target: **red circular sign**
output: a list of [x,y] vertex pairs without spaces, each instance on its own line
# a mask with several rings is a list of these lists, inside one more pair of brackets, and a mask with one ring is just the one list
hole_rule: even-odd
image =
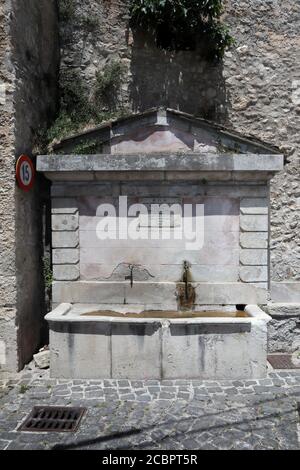
[[33,186],[35,177],[35,170],[31,159],[26,155],[21,155],[18,160],[16,166],[16,175],[18,184],[21,189],[25,191],[29,191]]

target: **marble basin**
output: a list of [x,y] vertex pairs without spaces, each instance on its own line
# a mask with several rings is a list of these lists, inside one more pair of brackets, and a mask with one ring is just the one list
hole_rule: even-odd
[[266,375],[267,365],[267,324],[271,318],[255,305],[247,305],[242,312],[230,306],[216,307],[193,312],[157,311],[144,311],[128,305],[107,311],[99,305],[61,304],[46,316],[50,329],[51,377],[77,379],[138,379],[142,380],[153,379],[230,379],[261,378]]

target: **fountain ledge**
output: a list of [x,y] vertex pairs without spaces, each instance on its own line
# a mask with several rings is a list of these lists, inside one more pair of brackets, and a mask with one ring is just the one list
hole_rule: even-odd
[[235,180],[239,181],[260,180],[267,181],[283,168],[284,156],[279,154],[240,154],[236,153],[212,154],[178,152],[176,153],[129,154],[65,155],[42,155],[37,158],[37,170],[44,173],[47,178],[53,181],[85,181],[110,179],[116,173],[124,179],[130,178],[131,174],[142,180],[153,179],[163,180],[168,179],[180,179],[184,180],[204,178],[212,180]]

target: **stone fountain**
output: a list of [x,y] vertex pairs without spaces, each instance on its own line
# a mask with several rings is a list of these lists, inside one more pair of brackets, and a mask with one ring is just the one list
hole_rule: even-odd
[[[267,324],[270,318],[257,306],[267,304],[269,284],[269,181],[283,166],[284,159],[279,150],[256,139],[242,136],[204,120],[171,110],[157,109],[110,123],[66,139],[54,147],[54,154],[38,156],[36,168],[52,181],[53,311],[46,316],[50,327],[51,373],[53,377],[76,378],[127,378],[136,379],[187,378],[214,379],[262,377],[266,374],[267,354]],[[175,238],[185,218],[185,206],[202,208],[202,212],[188,216],[198,223],[199,247],[191,247],[191,240]],[[140,231],[151,229],[159,236],[133,239],[125,236],[123,211],[126,204],[127,220],[137,225]],[[103,236],[102,228],[112,231],[107,219],[111,207],[115,209],[115,219],[118,223],[118,237]],[[158,214],[142,213],[131,209],[141,205],[145,208],[160,207]],[[76,150],[83,144],[92,147],[94,154],[78,155]],[[175,236],[164,239],[158,235],[166,230]],[[167,214],[170,206],[175,210]]]

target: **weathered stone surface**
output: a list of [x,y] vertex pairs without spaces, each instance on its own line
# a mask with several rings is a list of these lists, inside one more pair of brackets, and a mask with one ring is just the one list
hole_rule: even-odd
[[[15,370],[29,361],[41,341],[44,295],[42,272],[41,226],[42,220],[40,180],[36,180],[34,189],[27,194],[19,190],[15,182],[15,159],[22,153],[32,154],[40,124],[49,122],[56,108],[56,78],[58,62],[58,39],[56,2],[52,0],[34,0],[30,2],[1,2],[0,11],[0,145],[1,162],[0,167],[1,188],[0,193],[0,248],[1,252],[0,273],[0,341],[5,342],[6,364],[0,366],[9,370]],[[14,315],[8,320],[6,313],[10,308]],[[47,190],[44,184],[43,190],[45,195]]]
[[290,317],[300,317],[300,303],[269,303],[265,309],[273,318]]
[[16,301],[16,297],[17,281],[15,276],[10,276],[6,275],[8,276],[0,276],[0,299],[2,299],[3,305],[4,307],[9,306],[14,306]]
[[276,318],[271,321],[268,326],[268,348],[269,352],[289,352],[291,353],[299,349],[299,343],[297,344],[296,340],[299,339],[300,332],[300,328],[299,318],[294,318],[280,319]]
[[161,379],[161,338],[159,324],[113,324],[111,328],[111,343],[112,365],[111,378],[144,379]]
[[79,217],[78,213],[76,214],[56,214],[52,215],[52,230],[55,231],[74,231],[78,229],[79,225]]
[[[119,99],[128,109],[143,110],[161,104],[200,116],[204,115],[223,123],[225,119],[234,130],[255,136],[282,147],[287,154],[289,162],[282,173],[271,183],[272,263],[272,276],[275,281],[299,280],[299,263],[295,256],[294,247],[300,244],[297,228],[297,218],[299,178],[299,77],[295,64],[298,60],[298,5],[292,0],[277,2],[248,0],[244,1],[234,0],[227,2],[224,14],[237,45],[225,54],[225,58],[220,65],[207,63],[199,55],[192,52],[181,52],[174,57],[172,53],[158,50],[151,41],[129,30],[128,35],[123,35],[127,28],[128,2],[123,2],[112,9],[93,0],[89,4],[77,3],[74,15],[70,15],[67,21],[61,24],[62,52],[62,67],[78,67],[78,56],[81,60],[80,76],[92,94],[97,72],[109,61],[118,56],[128,72],[125,77]],[[93,34],[87,35],[84,24],[78,21],[79,17],[93,17],[99,23]],[[98,49],[95,37],[110,46]],[[188,127],[182,124],[181,131],[188,131]],[[263,246],[249,246],[249,248],[266,248]],[[181,87],[172,85],[181,82]],[[147,40],[147,47],[141,47]],[[91,187],[91,192],[97,188]]]
[[296,303],[300,303],[300,282],[271,282],[271,293],[272,301],[275,302]]
[[240,253],[240,260],[242,265],[251,265],[255,266],[266,265],[268,264],[268,254],[267,250],[247,249],[243,249]]
[[53,276],[54,280],[59,281],[75,281],[79,279],[80,275],[79,265],[76,265],[67,264],[63,265],[53,265]]
[[222,380],[229,377],[233,378],[252,377],[264,377],[266,373],[266,326],[262,323],[259,328],[253,323],[250,331],[245,332],[241,327],[231,325],[230,334],[226,335],[226,328],[223,324],[224,330],[221,342],[219,339],[222,334],[222,326],[217,327],[193,325],[174,325],[163,330],[163,355],[162,370],[164,378],[190,378],[192,370],[193,377],[204,379]]
[[[298,59],[298,4],[291,0],[281,2],[233,0],[226,5],[226,19],[237,42],[237,47],[228,52],[220,66],[208,64],[192,52],[182,52],[175,57],[152,46],[141,48],[141,38],[131,33],[124,34],[127,24],[128,2],[123,2],[115,9],[93,0],[87,3],[76,2],[75,14],[69,16],[68,24],[61,22],[62,66],[77,66],[80,57],[80,73],[90,91],[96,79],[96,70],[103,70],[104,63],[117,56],[127,66],[128,74],[122,89],[122,103],[132,109],[145,109],[158,103],[222,121],[225,116],[231,126],[238,131],[252,134],[282,147],[287,154],[289,163],[271,185],[272,205],[271,217],[272,229],[272,279],[277,282],[300,281],[299,262],[294,250],[299,244],[298,216],[299,202],[299,77],[295,65]],[[1,70],[1,125],[5,131],[1,134],[1,156],[5,164],[1,166],[1,219],[10,249],[0,248],[7,258],[2,262],[3,269],[13,269],[12,257],[16,231],[7,221],[7,208],[17,221],[18,243],[22,248],[17,254],[18,264],[17,270],[23,296],[20,300],[18,309],[25,319],[30,334],[32,323],[27,321],[32,314],[36,320],[40,302],[36,293],[43,290],[39,286],[41,252],[34,256],[39,240],[38,232],[40,225],[31,212],[37,208],[38,192],[21,196],[14,186],[14,157],[21,152],[32,150],[32,134],[49,116],[49,110],[55,107],[54,93],[57,58],[57,44],[55,32],[55,14],[54,1],[35,0],[30,5],[8,1],[1,6],[0,56]],[[276,301],[298,299],[297,290],[283,284],[275,293]],[[84,23],[77,20],[86,16],[95,18],[99,23],[94,34],[87,35]],[[38,274],[30,279],[35,288],[28,291],[28,272]],[[20,331],[20,338],[27,338],[22,347],[33,342]],[[31,60],[25,59],[25,50],[31,50]],[[1,295],[5,306],[11,296]],[[97,47],[98,39],[110,47]],[[15,331],[15,319],[11,320],[10,331]],[[14,274],[10,274],[7,283],[8,289]],[[157,92],[153,93],[153,82],[158,84]],[[173,83],[179,83],[178,77],[182,86],[174,88]],[[90,192],[99,190],[92,184]],[[24,39],[24,23],[28,34]],[[211,191],[208,184],[202,191]],[[24,258],[24,244],[28,255]],[[227,195],[233,189],[225,188]],[[10,30],[15,35],[11,41]],[[152,79],[148,80],[150,69]],[[14,46],[14,55],[10,54]]]
[[[297,200],[300,182],[299,167],[299,116],[296,96],[299,89],[298,77],[299,73],[293,65],[297,60],[298,40],[297,33],[299,21],[299,7],[292,1],[281,2],[255,1],[250,0],[242,2],[235,0],[226,5],[226,21],[230,24],[239,47],[225,55],[224,68],[227,91],[231,94],[231,103],[235,106],[229,110],[229,119],[234,128],[257,135],[286,149],[289,162],[283,171],[271,182],[271,275],[273,280],[279,282],[299,280],[299,263],[295,256],[295,248],[300,242],[300,233],[297,229]],[[235,108],[243,99],[247,99],[247,108],[239,110]],[[254,31],[252,26],[260,16],[259,26]],[[285,302],[279,291],[276,301]],[[242,25],[239,18],[243,18]],[[287,127],[287,113],[289,118]],[[268,35],[264,34],[267,29]]]
[[0,313],[1,351],[0,368],[1,370],[16,371],[18,368],[17,352],[18,350],[16,324],[15,326],[16,309],[14,308],[0,307]]
[[77,264],[79,261],[79,249],[54,249],[52,252],[53,259],[53,264],[61,265],[66,264]]
[[[162,317],[157,319],[104,317],[88,315],[89,306],[74,306],[69,310],[63,306],[48,314],[46,318],[50,325],[51,374],[59,378],[83,378],[92,377],[101,379],[103,370],[109,370],[108,378],[117,379],[161,379],[196,378],[200,379],[259,378],[266,376],[267,358],[267,323],[269,319],[257,306],[248,306],[246,310],[250,318],[186,318],[174,320]],[[91,354],[90,332],[94,332],[93,345],[100,343],[106,349],[102,355]],[[76,357],[80,364],[85,363],[85,371],[80,365],[77,370]],[[52,371],[52,358],[55,367]]]
[[[53,285],[53,303],[59,303],[63,302],[76,303],[99,304],[128,304],[147,305],[153,308],[177,308],[177,284],[172,282],[167,283],[139,282],[134,284],[132,289],[129,282],[89,282],[81,281],[76,283],[68,282],[55,282]],[[196,298],[195,305],[209,305],[266,304],[267,300],[267,291],[253,285],[238,283],[195,283]]]
[[268,347],[270,352],[292,352],[300,350],[300,304],[292,303],[281,304],[275,303],[270,303],[263,309],[274,319],[269,323],[268,330]]
[[[87,142],[92,139],[98,142],[97,148],[104,154],[120,155],[133,154],[138,155],[177,152],[175,153],[187,154],[192,151],[199,155],[218,154],[222,148],[227,149],[229,154],[234,147],[235,153],[268,155],[274,153],[274,147],[254,139],[246,138],[229,130],[221,129],[217,126],[177,110],[157,108],[132,115],[128,119],[116,120],[112,126],[108,123],[96,128],[79,133],[71,137],[62,140],[58,143],[54,143],[53,147],[54,153],[62,151],[71,155],[78,144]],[[68,177],[66,168],[62,168],[63,173],[59,175],[49,175],[50,179],[58,179],[62,180]],[[261,158],[261,164],[265,158]]]
[[[193,265],[192,270],[193,282],[237,282],[239,278],[239,269],[238,265],[234,266],[216,265]],[[88,263],[80,262],[80,274],[82,280],[91,281],[106,281],[108,278],[112,281],[122,281],[130,274],[128,266],[122,265],[117,269],[110,265]],[[144,281],[153,279],[160,279],[166,282],[179,282],[182,278],[182,265],[171,265],[167,266],[159,265],[148,265],[146,270],[142,267],[134,269],[134,279],[137,281]]]
[[[255,281],[252,282],[249,284],[254,286],[254,287],[263,289],[268,290],[269,287],[268,282],[253,282]],[[268,293],[268,300],[270,300],[269,298],[270,296],[268,291]]]
[[241,199],[241,213],[244,214],[267,214],[268,212],[268,200],[264,198],[243,198],[245,199]]
[[[99,197],[99,194],[104,194],[109,195],[113,194],[116,190],[119,191],[119,183],[112,183],[104,182],[106,183],[95,182],[87,184],[77,183],[70,183],[72,182],[65,183],[61,183],[57,182],[52,184],[51,189],[51,196],[56,198],[72,198],[80,196],[82,197],[90,195]],[[88,192],[86,191],[88,186]]]
[[46,173],[49,178],[52,171],[54,180],[56,175],[62,174],[64,180],[74,180],[74,174],[80,181],[80,172],[98,172],[107,171],[111,172],[120,171],[186,171],[247,172],[253,171],[257,176],[259,172],[266,173],[280,171],[283,167],[283,157],[280,155],[250,155],[238,154],[206,155],[194,153],[179,155],[175,153],[167,156],[163,154],[151,154],[150,156],[146,154],[125,154],[119,155],[115,158],[111,155],[69,155],[62,159],[60,155],[55,155],[39,156],[37,162],[37,167],[38,171]]
[[240,277],[243,282],[266,282],[268,279],[268,270],[267,266],[241,266],[240,269]]
[[50,365],[50,352],[49,350],[45,350],[33,355],[34,361],[37,367],[41,369],[45,369],[49,367]]
[[[174,450],[178,455],[187,450],[231,449],[240,450],[288,450],[299,450],[299,445],[297,428],[299,423],[297,407],[300,378],[299,371],[288,372],[270,371],[267,379],[249,380],[224,380],[220,381],[192,380],[88,380],[50,379],[48,371],[37,370],[33,368],[4,381],[0,392],[1,400],[0,420],[3,425],[0,430],[0,449],[54,450],[81,449],[107,451],[107,440],[103,440],[103,436],[109,436],[109,449],[113,451],[122,448],[159,451]],[[82,421],[76,433],[71,437],[66,433],[43,433],[43,439],[40,434],[15,432],[21,421],[37,403],[53,406],[80,406],[88,408],[88,413]],[[130,432],[136,429],[140,432]]]
[[268,246],[268,233],[266,232],[257,232],[253,233],[250,232],[246,233],[241,233],[240,236],[240,244],[242,248],[249,249],[261,249],[265,248],[265,250]]
[[53,232],[52,235],[52,244],[53,248],[75,248],[78,246],[79,242],[79,235],[78,231],[73,231],[75,232]]
[[77,378],[81,378],[84,376],[89,379],[98,378],[106,378],[110,377],[111,369],[111,358],[109,330],[105,324],[95,323],[89,323],[79,330],[75,325],[58,324],[55,329],[50,331],[51,357],[50,363],[51,376],[69,379],[72,377]]
[[71,282],[53,282],[53,302],[58,304],[63,302],[78,303],[88,303],[119,304],[124,304],[124,287],[116,286],[112,283],[110,285],[106,283],[78,282],[77,283]]
[[77,212],[78,208],[77,200],[73,198],[53,198],[52,201],[52,214],[74,214]]
[[[135,240],[123,233],[124,239],[120,240],[113,231],[107,239],[109,234],[105,233],[105,239],[97,230],[103,219],[100,215],[100,208],[103,203],[111,203],[118,214],[119,198],[105,195],[101,197],[87,196],[83,198],[78,197],[80,242],[80,265],[82,280],[100,280],[123,281],[129,275],[128,266],[131,262],[135,265],[133,276],[135,281],[148,281],[164,282],[168,281],[179,282],[182,278],[182,267],[185,259],[191,264],[190,274],[193,282],[234,282],[238,280],[239,253],[239,197],[231,197],[219,196],[219,186],[215,185],[215,194],[207,197],[196,196],[188,198],[181,196],[183,187],[188,195],[188,182],[180,186],[171,182],[164,189],[165,197],[160,197],[160,189],[156,188],[158,192],[151,197],[147,196],[128,197],[128,207],[137,203],[143,204],[151,211],[151,204],[176,204],[180,211],[184,214],[186,202],[190,204],[202,204],[205,216],[203,223],[204,234],[195,250],[189,248],[190,242],[180,225],[180,218],[178,229],[175,225],[166,238],[162,240],[162,234],[156,239],[147,233],[149,228],[153,227],[154,221],[145,225],[145,239]],[[141,189],[145,189],[146,195],[149,188],[147,184],[141,183]],[[87,194],[90,188],[87,184],[86,188]],[[198,231],[201,236],[202,225]],[[174,239],[175,232],[178,237]]]
[[267,232],[268,230],[268,217],[265,215],[241,215],[240,220],[240,225],[242,230],[246,232]]
[[[151,265],[155,263],[155,258],[160,265],[177,265],[182,266],[186,258],[192,265],[225,266],[237,266],[240,252],[238,248],[213,247],[209,244],[204,248],[197,250],[191,250],[183,249],[179,252],[181,243],[177,243],[180,246],[171,248],[159,246],[160,242],[158,240],[157,247],[147,248],[147,241],[144,247],[137,251],[136,247],[111,248],[106,250],[101,249],[101,245],[96,251],[95,248],[82,248],[80,255],[82,262],[89,264],[100,264],[111,268],[111,273],[118,264],[128,262],[128,260],[134,260],[133,264],[143,266],[151,272]],[[159,277],[158,280],[164,281],[164,279]]]
[[212,305],[219,304],[224,305],[229,304],[233,305],[240,304],[265,304],[267,299],[267,292],[259,287],[249,284],[245,284],[238,282],[240,283],[227,283],[221,284],[205,283],[196,285],[196,298],[195,303],[201,305]]

